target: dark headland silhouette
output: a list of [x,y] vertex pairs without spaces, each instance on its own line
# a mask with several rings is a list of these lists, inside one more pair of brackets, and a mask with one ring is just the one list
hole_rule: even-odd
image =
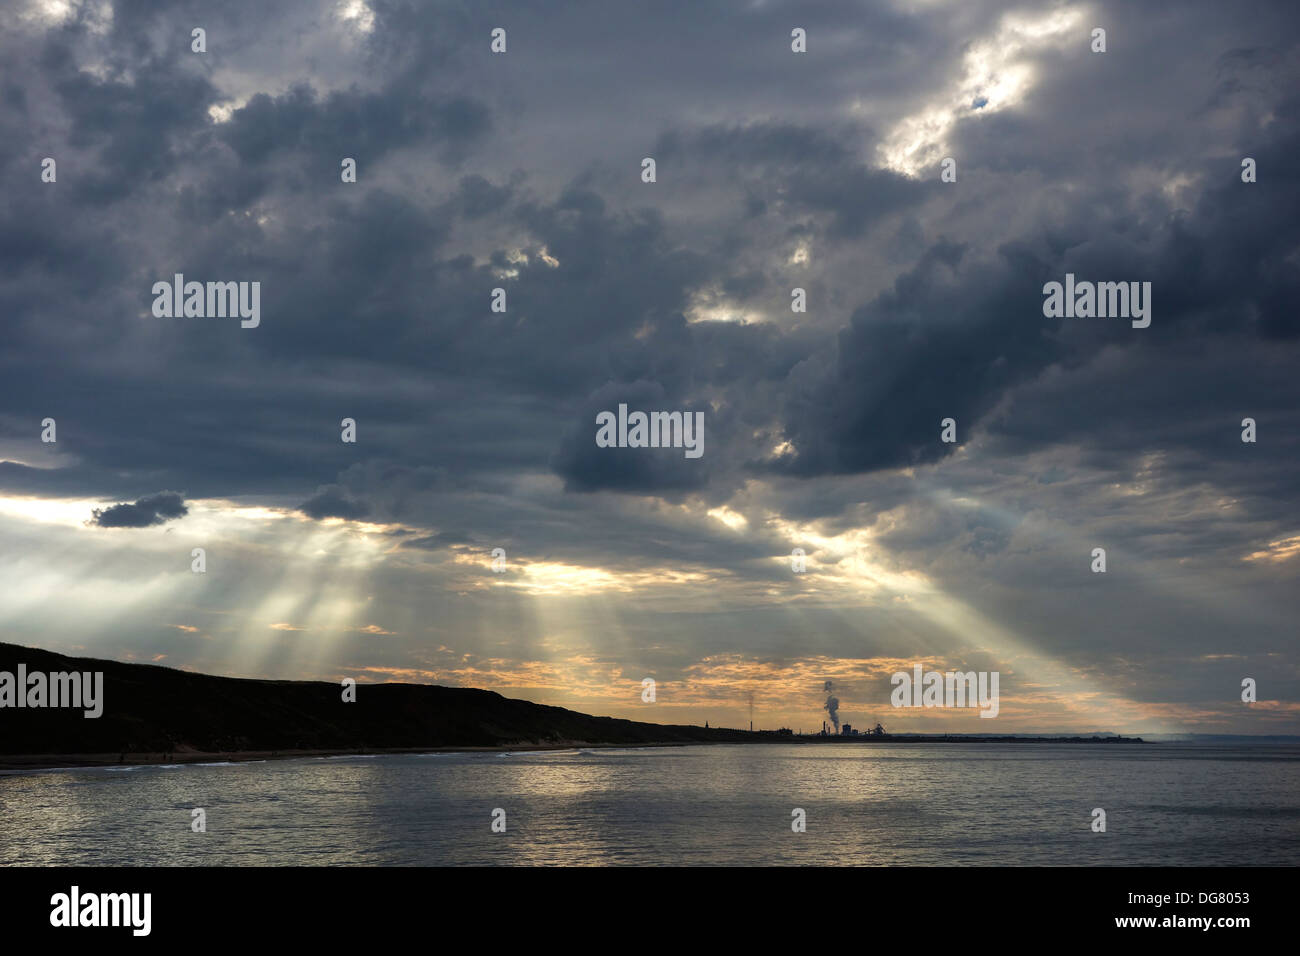
[[44,650],[0,642],[0,672],[16,674],[21,663],[27,673],[103,672],[103,715],[87,719],[79,708],[0,707],[0,766],[21,767],[87,764],[174,762],[333,753],[367,753],[492,748],[550,748],[707,743],[831,743],[862,744],[936,742],[1141,742],[1126,737],[890,736],[837,737],[652,723],[583,714],[562,708],[509,698],[488,690],[396,683],[358,685],[356,703],[344,703],[339,683],[244,679],[197,674],[160,666],[65,656]]

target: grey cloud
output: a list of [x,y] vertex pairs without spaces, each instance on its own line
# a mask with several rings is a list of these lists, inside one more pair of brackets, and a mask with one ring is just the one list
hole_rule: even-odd
[[370,506],[365,502],[349,496],[345,490],[336,485],[327,485],[318,488],[317,493],[301,505],[299,510],[309,517],[318,520],[328,518],[361,519],[370,513]]
[[164,524],[170,519],[183,517],[189,513],[182,496],[178,493],[165,491],[141,498],[133,503],[120,503],[104,509],[93,509],[90,524],[106,528],[141,528]]

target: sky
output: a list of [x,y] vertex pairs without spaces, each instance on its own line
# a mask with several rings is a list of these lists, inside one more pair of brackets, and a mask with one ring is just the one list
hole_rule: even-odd
[[[820,729],[830,680],[841,721],[895,731],[1298,734],[1300,350],[1300,9],[1289,3],[691,2],[405,3],[5,0],[0,22],[0,642],[240,677],[441,683],[650,722]],[[999,673],[1000,710],[891,707],[891,674],[914,668]],[[704,450],[599,446],[597,415],[619,408],[703,413]],[[1081,280],[1150,283],[1150,320],[1044,315],[1045,283]],[[260,317],[158,317],[153,285],[185,281],[259,282]]]

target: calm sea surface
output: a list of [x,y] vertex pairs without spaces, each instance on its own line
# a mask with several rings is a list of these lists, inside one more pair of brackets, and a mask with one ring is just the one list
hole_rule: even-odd
[[[894,744],[888,745],[730,745],[530,753],[321,758],[230,764],[56,771],[0,774],[0,864],[96,865],[789,864],[977,864],[1066,865],[1300,864],[1300,746]],[[798,806],[807,812],[807,833],[791,832],[791,811]],[[191,810],[206,808],[207,833],[191,832]],[[1095,806],[1107,811],[1107,833],[1089,829]],[[506,810],[507,833],[491,833],[493,809]]]

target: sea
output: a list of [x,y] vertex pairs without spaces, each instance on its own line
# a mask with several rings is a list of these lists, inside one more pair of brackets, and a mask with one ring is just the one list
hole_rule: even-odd
[[[278,866],[283,865],[479,866],[594,865],[978,865],[1300,865],[1300,746],[1293,744],[1209,746],[1199,744],[891,743],[731,745],[308,758],[246,762],[8,772],[0,775],[0,865]],[[200,808],[205,832],[195,829]]]

